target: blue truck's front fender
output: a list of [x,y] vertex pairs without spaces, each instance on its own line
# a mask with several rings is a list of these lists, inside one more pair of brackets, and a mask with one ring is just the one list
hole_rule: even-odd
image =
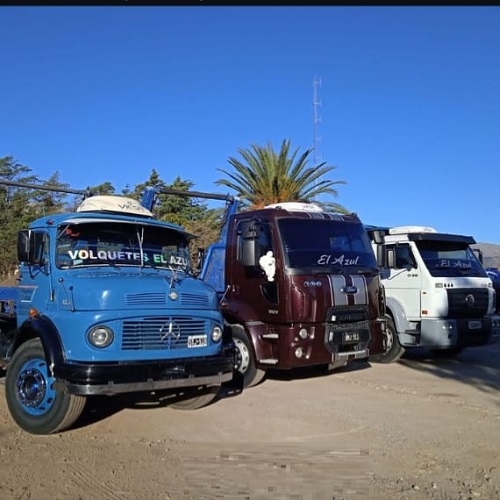
[[20,345],[30,339],[38,337],[41,340],[45,354],[45,358],[50,371],[52,372],[54,366],[63,363],[64,359],[62,352],[62,345],[59,333],[55,326],[49,318],[45,316],[36,317],[25,320],[20,327],[16,330],[12,344],[7,353],[6,359],[9,360]]

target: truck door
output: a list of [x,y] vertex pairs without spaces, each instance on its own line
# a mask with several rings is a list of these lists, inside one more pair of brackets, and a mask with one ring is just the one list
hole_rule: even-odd
[[276,275],[270,280],[259,263],[261,257],[273,251],[272,257],[276,258],[272,243],[271,232],[268,222],[249,220],[241,220],[237,227],[237,258],[232,261],[231,281],[233,286],[231,295],[234,300],[243,304],[256,316],[252,318],[245,318],[245,320],[251,319],[265,322],[276,321],[279,313],[278,280]]
[[20,317],[24,317],[28,315],[28,310],[34,307],[45,311],[50,306],[51,292],[52,290],[50,268],[49,236],[45,231],[35,230],[24,230],[19,232],[18,239],[18,259],[22,265],[20,267],[20,279],[19,283],[20,293],[20,301],[17,305],[17,312]]
[[387,244],[387,252],[393,252],[394,256],[391,267],[385,270],[384,275],[385,278],[384,283],[387,298],[393,297],[395,301],[401,305],[408,320],[418,320],[421,315],[421,294],[422,278],[409,244]]

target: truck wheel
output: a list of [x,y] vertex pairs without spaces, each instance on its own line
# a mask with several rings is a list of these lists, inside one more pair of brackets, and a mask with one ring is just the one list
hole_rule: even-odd
[[169,404],[169,407],[179,410],[195,410],[208,405],[217,397],[221,386],[217,384],[216,386],[193,388],[189,388],[178,395],[175,402]]
[[243,385],[245,389],[256,385],[264,379],[265,375],[265,371],[256,367],[255,360],[251,344],[245,331],[241,326],[237,325],[231,325],[233,340],[236,346],[236,363],[235,368],[243,377]]
[[54,389],[54,379],[48,372],[44,351],[40,339],[36,338],[28,341],[21,345],[15,352],[7,368],[5,383],[5,394],[10,413],[17,424],[24,430],[33,434],[52,434],[63,430],[71,426],[80,416],[84,408],[86,401],[85,397],[63,393]]
[[386,334],[384,341],[384,353],[369,356],[369,361],[377,363],[392,363],[397,361],[401,358],[405,351],[404,347],[401,346],[399,342],[396,329],[392,317],[386,316],[387,321]]

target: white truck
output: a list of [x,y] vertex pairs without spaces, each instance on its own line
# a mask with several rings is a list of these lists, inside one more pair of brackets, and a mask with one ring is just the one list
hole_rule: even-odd
[[490,342],[492,331],[492,322],[496,298],[493,284],[471,246],[476,243],[472,236],[438,233],[435,228],[419,226],[403,226],[395,227],[365,226],[370,236],[381,274],[386,298],[387,324],[387,345],[383,355],[377,361],[390,363],[396,361],[402,356],[406,348],[417,347],[427,348],[436,356],[455,356],[466,347],[484,345]]

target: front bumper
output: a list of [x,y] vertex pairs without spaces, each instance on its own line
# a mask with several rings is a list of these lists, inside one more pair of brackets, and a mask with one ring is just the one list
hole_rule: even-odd
[[101,363],[68,362],[53,368],[56,389],[73,394],[86,396],[97,395],[110,395],[133,392],[139,392],[200,386],[220,385],[225,382],[229,381],[233,378],[234,354],[231,350],[226,349],[221,356],[209,358],[191,358],[169,361],[160,360],[143,362]]

